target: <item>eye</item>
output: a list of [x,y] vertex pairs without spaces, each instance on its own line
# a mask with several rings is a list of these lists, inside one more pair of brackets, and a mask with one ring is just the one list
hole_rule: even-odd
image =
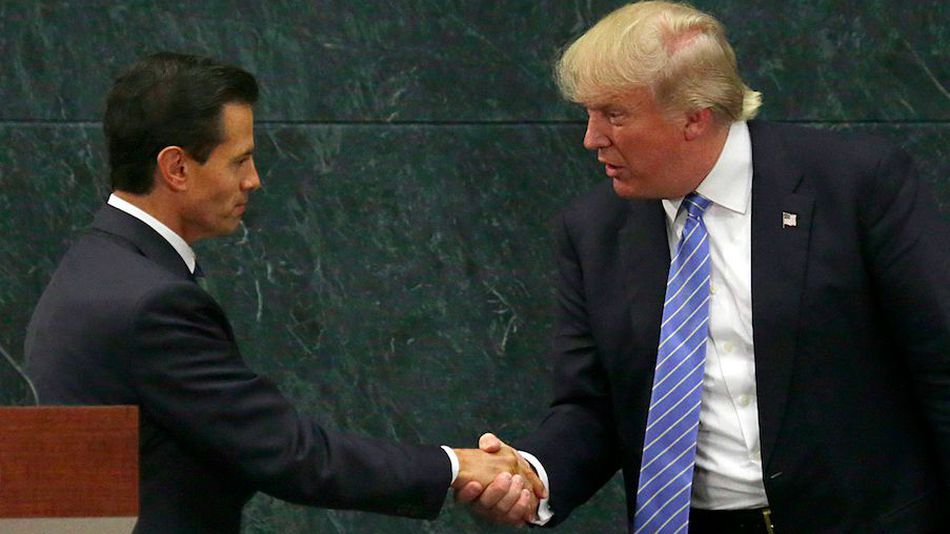
[[606,114],[608,121],[612,124],[617,124],[621,122],[626,116],[624,112],[620,110],[607,110]]

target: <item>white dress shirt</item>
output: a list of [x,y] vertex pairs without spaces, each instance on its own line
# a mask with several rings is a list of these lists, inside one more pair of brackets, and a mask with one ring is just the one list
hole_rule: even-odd
[[[746,122],[736,122],[731,127],[718,161],[695,191],[712,202],[702,218],[708,231],[711,262],[709,325],[696,460],[692,490],[691,506],[703,509],[737,509],[763,507],[768,504],[764,488],[759,436],[753,339],[751,293],[751,234],[752,148]],[[679,241],[686,218],[685,211],[679,213],[680,199],[662,201],[666,214],[671,257]]]
[[185,240],[157,219],[138,207],[111,193],[107,203],[111,206],[132,216],[141,221],[149,226],[162,236],[179,254],[190,272],[194,273],[196,262],[196,255],[194,251]]
[[[741,509],[768,506],[763,480],[758,422],[751,303],[751,233],[752,149],[748,126],[744,121],[731,124],[726,142],[716,164],[695,191],[712,202],[703,217],[708,234],[711,262],[709,326],[695,470],[692,487],[691,506],[703,509]],[[685,225],[686,213],[678,211],[683,198],[661,201],[666,214],[669,246],[672,258]],[[544,501],[539,507],[537,525],[543,525],[554,515]],[[544,468],[534,456],[524,455],[542,474]],[[548,484],[546,474],[541,480]]]

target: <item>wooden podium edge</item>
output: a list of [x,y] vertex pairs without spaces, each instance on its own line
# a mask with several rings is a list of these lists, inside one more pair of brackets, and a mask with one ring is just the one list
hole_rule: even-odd
[[139,439],[138,408],[134,406],[44,406],[40,407],[0,407],[0,518],[129,517],[138,516],[139,504],[138,488],[139,474],[138,459]]

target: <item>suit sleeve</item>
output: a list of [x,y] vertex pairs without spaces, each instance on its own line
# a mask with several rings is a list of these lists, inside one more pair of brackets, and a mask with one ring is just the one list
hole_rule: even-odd
[[231,336],[227,319],[212,299],[193,283],[182,282],[164,286],[143,298],[128,327],[127,353],[135,355],[129,369],[143,411],[192,450],[240,477],[256,489],[287,501],[333,508],[343,508],[414,517],[432,518],[437,515],[450,483],[451,469],[447,454],[437,446],[412,446],[327,431],[310,419],[300,416],[272,383],[246,367]]
[[868,199],[861,221],[866,237],[864,251],[874,285],[876,296],[897,351],[904,357],[911,372],[923,412],[933,431],[946,489],[950,490],[950,226],[946,217],[938,213],[929,190],[918,178],[909,157],[902,151],[894,149],[882,156],[874,179],[862,197]]
[[574,508],[584,503],[613,476],[620,467],[619,448],[610,396],[610,385],[593,339],[583,289],[583,271],[565,217],[561,216],[557,230],[557,288],[556,328],[552,354],[554,374],[554,399],[548,413],[537,431],[517,444],[518,448],[535,455],[546,470],[549,479],[550,503],[554,516],[545,526],[554,526],[565,520]]

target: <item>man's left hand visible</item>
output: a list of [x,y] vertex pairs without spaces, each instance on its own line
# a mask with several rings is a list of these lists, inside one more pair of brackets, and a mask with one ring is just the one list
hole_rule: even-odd
[[[456,490],[455,497],[457,502],[469,504],[473,513],[494,522],[516,526],[522,526],[536,519],[539,502],[539,498],[547,498],[547,490],[542,486],[541,491],[536,492],[526,488],[524,478],[520,475],[512,475],[508,473],[499,473],[487,488],[478,482],[473,481]],[[517,454],[512,448],[490,433],[486,433],[479,439],[479,447],[483,452],[496,453],[506,449]],[[519,455],[520,462],[524,463],[524,469],[531,469],[530,465]]]

